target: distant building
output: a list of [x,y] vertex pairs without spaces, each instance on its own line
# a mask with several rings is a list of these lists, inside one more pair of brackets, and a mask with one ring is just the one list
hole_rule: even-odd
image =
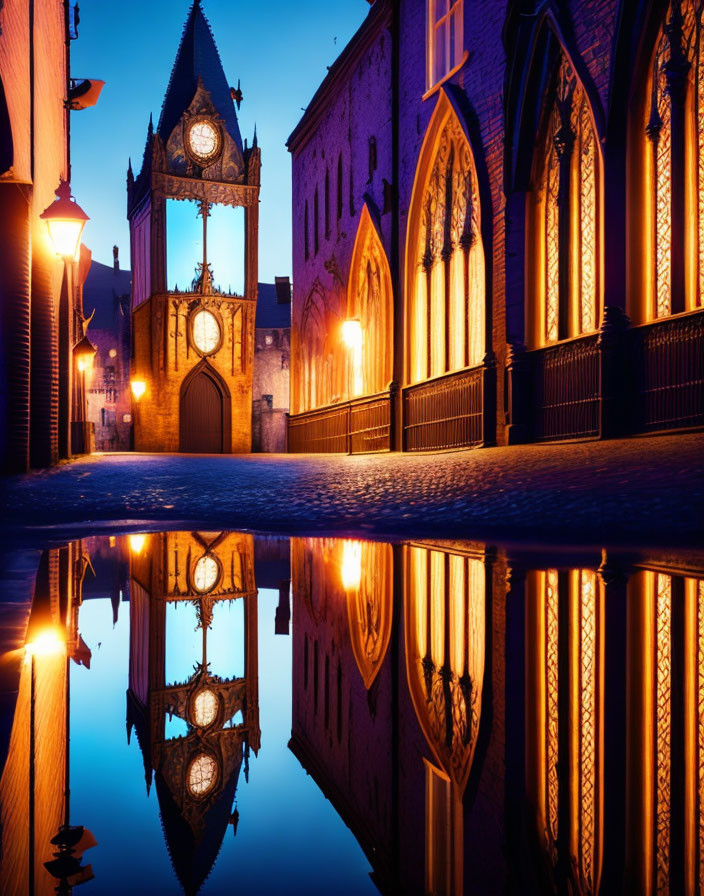
[[286,448],[286,418],[289,408],[290,331],[291,325],[291,285],[288,277],[277,277],[275,284],[259,283],[255,331],[255,344],[252,399],[252,449],[256,452],[284,452]]
[[94,262],[84,285],[84,306],[86,314],[90,318],[89,335],[97,350],[92,369],[86,373],[86,389],[87,419],[94,424],[96,450],[101,451],[124,451],[130,448],[132,420],[132,398],[130,390],[130,342],[131,322],[130,305],[131,271],[120,270],[118,252],[115,246],[113,267]]
[[135,448],[140,451],[176,451],[200,453],[234,453],[251,451],[251,415],[254,330],[257,295],[259,193],[261,159],[255,132],[250,148],[242,141],[235,105],[236,91],[229,87],[209,25],[198,0],[191,6],[156,129],[150,120],[141,172],[135,178],[130,164],[127,181],[132,263],[133,362],[132,375],[144,391],[134,413]]

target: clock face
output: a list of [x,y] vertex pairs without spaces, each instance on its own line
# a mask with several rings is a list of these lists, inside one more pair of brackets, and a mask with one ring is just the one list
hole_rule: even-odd
[[193,576],[193,583],[194,587],[198,592],[203,593],[211,591],[216,585],[220,575],[220,570],[217,562],[212,556],[205,554],[199,558],[195,566]]
[[192,334],[193,342],[196,348],[201,354],[205,355],[213,353],[219,346],[221,337],[220,326],[217,319],[213,313],[205,309],[201,309],[194,314],[192,325]]
[[220,135],[215,125],[206,120],[199,120],[193,124],[188,132],[188,143],[191,153],[200,161],[208,161],[214,158],[218,154],[220,143]]

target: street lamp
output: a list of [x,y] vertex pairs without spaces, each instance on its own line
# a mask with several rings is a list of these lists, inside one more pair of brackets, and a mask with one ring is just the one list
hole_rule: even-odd
[[73,347],[73,354],[78,371],[83,373],[92,366],[94,358],[97,352],[96,348],[85,334],[82,339]]
[[67,260],[77,260],[82,233],[86,222],[89,218],[72,196],[70,184],[62,179],[56,191],[56,198],[39,217],[46,221],[50,239],[56,253]]
[[360,319],[345,319],[342,324],[342,340],[351,352],[351,357],[349,363],[349,398],[362,393],[362,357],[363,329]]
[[341,569],[341,576],[343,587],[346,591],[358,590],[360,586],[362,573],[361,564],[362,544],[358,541],[351,541],[347,540],[343,542],[343,553]]
[[137,402],[142,398],[146,391],[146,382],[142,380],[136,379],[132,379],[130,383],[132,394],[134,398]]

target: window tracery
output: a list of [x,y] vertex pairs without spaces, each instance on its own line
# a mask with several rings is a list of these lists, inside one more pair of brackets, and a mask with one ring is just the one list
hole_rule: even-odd
[[305,301],[301,319],[300,334],[300,349],[302,360],[302,374],[299,384],[299,411],[305,411],[330,403],[332,396],[332,384],[331,361],[328,344],[328,322],[324,288],[316,279]]
[[594,331],[599,325],[600,239],[599,179],[600,163],[597,138],[586,93],[569,62],[563,59],[558,70],[553,103],[548,113],[544,139],[536,159],[535,180],[537,185],[534,226],[528,228],[528,238],[535,243],[528,250],[537,257],[534,280],[533,326],[534,340],[538,346]]
[[451,111],[442,118],[435,141],[425,158],[421,157],[412,211],[410,268],[409,315],[411,333],[409,357],[409,378],[413,382],[480,364],[484,357],[485,273],[477,173],[469,144],[455,115]]

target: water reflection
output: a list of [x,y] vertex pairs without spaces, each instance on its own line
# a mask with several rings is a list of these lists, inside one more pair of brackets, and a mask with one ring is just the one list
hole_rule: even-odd
[[[16,617],[5,626],[16,644],[2,659],[17,695],[0,787],[2,893],[64,893],[95,875],[103,892],[125,892],[131,879],[100,874],[123,819],[105,820],[98,802],[82,804],[82,824],[101,824],[98,848],[82,857],[96,839],[71,816],[69,778],[88,774],[69,759],[69,743],[79,748],[91,724],[70,706],[70,679],[99,658],[101,641],[80,636],[87,601],[102,598],[112,603],[104,627],[129,624],[125,650],[107,671],[127,680],[126,718],[145,776],[144,799],[130,797],[135,827],[158,809],[161,843],[171,861],[170,881],[160,865],[155,884],[168,890],[177,880],[184,892],[225,892],[235,872],[258,892],[370,892],[367,872],[382,893],[602,892],[698,893],[704,883],[704,556],[506,548],[468,542],[391,544],[328,538],[260,539],[234,532],[173,532],[78,542],[41,553],[32,600],[14,603]],[[268,752],[279,766],[293,754],[302,777],[289,770],[276,793],[248,775]],[[273,862],[270,838],[250,838],[290,812],[302,821],[286,829],[291,852]],[[229,829],[251,846],[236,854],[223,847]],[[326,835],[335,838],[334,859],[321,862],[319,844]],[[291,674],[274,649],[291,635]],[[107,749],[125,735],[110,729],[98,734]],[[260,699],[260,673],[273,683]],[[241,814],[243,786],[252,794]],[[318,805],[318,787],[330,803]]]

